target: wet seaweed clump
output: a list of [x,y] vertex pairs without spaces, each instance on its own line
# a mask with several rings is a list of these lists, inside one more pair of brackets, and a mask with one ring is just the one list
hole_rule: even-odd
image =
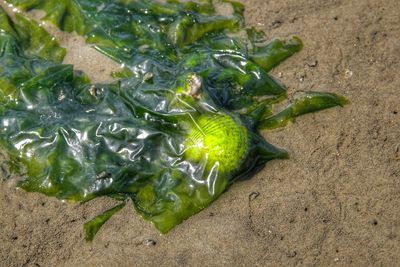
[[54,1],[32,0],[8,0],[9,3],[26,11],[37,9],[46,12],[43,20],[52,22],[62,30],[82,35],[97,50],[125,66],[121,72],[113,74],[117,81],[110,84],[92,84],[85,75],[62,63],[66,51],[39,25],[18,13],[13,21],[0,9],[0,142],[18,168],[26,173],[18,184],[21,188],[65,200],[85,202],[100,196],[107,196],[120,200],[121,204],[85,224],[87,239],[91,240],[104,222],[125,205],[127,199],[131,199],[136,210],[162,233],[166,233],[179,223],[210,205],[236,180],[249,177],[264,166],[268,160],[287,158],[287,152],[268,143],[260,134],[260,130],[269,130],[285,126],[296,117],[303,114],[346,104],[346,98],[331,93],[311,92],[299,92],[283,109],[276,111],[274,104],[287,100],[286,88],[267,72],[302,48],[302,43],[297,36],[286,42],[278,39],[267,42],[264,33],[245,27],[242,4],[225,0],[223,4],[231,9],[231,14],[223,16],[217,13],[211,1],[193,2],[170,0],[163,3],[153,1],[107,0],[66,0]]

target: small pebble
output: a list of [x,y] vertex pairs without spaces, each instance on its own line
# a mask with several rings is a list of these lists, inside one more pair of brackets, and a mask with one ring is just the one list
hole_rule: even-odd
[[351,70],[347,69],[345,71],[345,76],[344,74],[345,79],[348,79],[352,77],[353,76],[353,72]]
[[318,61],[316,60],[312,60],[310,61],[309,61],[306,63],[308,67],[314,68],[315,67],[318,65]]

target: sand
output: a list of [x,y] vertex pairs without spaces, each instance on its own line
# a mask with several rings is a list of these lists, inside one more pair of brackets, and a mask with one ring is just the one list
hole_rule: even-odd
[[[304,39],[305,49],[273,71],[288,86],[291,93],[298,90],[312,90],[336,92],[349,97],[351,104],[342,109],[336,108],[299,118],[296,123],[287,128],[264,134],[269,141],[288,150],[291,156],[289,160],[269,162],[264,170],[250,180],[237,183],[214,204],[177,227],[167,235],[161,236],[150,223],[145,221],[128,205],[104,225],[91,245],[84,241],[82,224],[106,208],[113,206],[113,201],[103,198],[84,204],[69,204],[37,194],[15,189],[12,181],[0,181],[0,266],[252,266],[301,265],[314,266],[391,266],[400,264],[400,80],[400,4],[398,0],[284,0],[280,1],[246,0],[246,16],[249,25],[265,30],[270,38],[297,35]],[[109,71],[120,67],[108,60],[77,48],[69,51],[70,62],[79,61],[78,68],[86,71],[94,81],[107,81]],[[61,36],[64,42],[79,48],[83,41],[74,36]]]

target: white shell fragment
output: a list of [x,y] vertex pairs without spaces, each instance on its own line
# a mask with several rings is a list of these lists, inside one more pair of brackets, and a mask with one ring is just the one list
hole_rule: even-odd
[[196,74],[193,74],[188,77],[189,93],[188,91],[189,95],[197,99],[201,98],[200,97],[201,89],[203,82],[202,77]]

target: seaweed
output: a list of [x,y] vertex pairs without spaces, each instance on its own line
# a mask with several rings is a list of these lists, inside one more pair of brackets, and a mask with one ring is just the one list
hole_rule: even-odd
[[[264,33],[244,27],[243,5],[232,1],[224,1],[232,5],[232,13],[229,17],[217,14],[211,1],[201,3],[172,1],[160,3],[154,1],[68,0],[55,1],[33,0],[7,1],[26,10],[41,9],[47,13],[43,19],[52,22],[62,30],[83,35],[96,49],[125,66],[122,72],[113,74],[119,80],[110,84],[92,84],[85,75],[62,63],[65,52],[52,37],[34,22],[17,13],[15,22],[11,21],[4,11],[0,9],[0,143],[28,174],[18,183],[21,188],[66,200],[85,202],[100,196],[108,196],[124,202],[129,198],[142,217],[152,222],[161,233],[166,233],[184,220],[207,207],[237,180],[250,177],[270,160],[287,158],[287,152],[268,143],[259,131],[283,127],[300,115],[346,104],[346,98],[331,93],[303,92],[296,95],[291,104],[277,113],[274,106],[287,98],[286,88],[267,72],[301,49],[303,44],[297,36],[286,42],[276,39],[266,44]],[[85,224],[86,238],[89,242],[105,222],[125,204],[121,204]]]

